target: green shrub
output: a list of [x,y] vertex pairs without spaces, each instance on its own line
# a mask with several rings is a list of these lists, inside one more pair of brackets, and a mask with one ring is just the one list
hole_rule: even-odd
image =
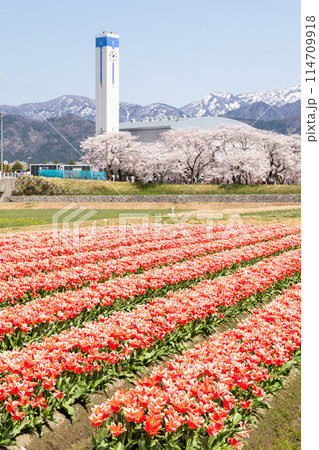
[[12,166],[11,168],[14,173],[14,171],[23,170],[23,164],[19,161],[17,160]]
[[50,181],[40,177],[26,176],[22,176],[17,178],[14,189],[12,195],[16,196],[20,196],[43,195],[65,195],[70,194],[70,191],[63,188]]

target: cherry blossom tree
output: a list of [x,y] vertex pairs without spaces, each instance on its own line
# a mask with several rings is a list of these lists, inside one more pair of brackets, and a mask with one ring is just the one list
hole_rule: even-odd
[[126,131],[121,131],[121,132],[102,134],[88,138],[81,143],[83,154],[82,160],[105,171],[107,176],[109,176],[111,172],[120,174],[119,175],[120,180],[125,169],[126,163],[129,158],[131,152],[134,152],[135,147],[139,144],[136,143],[136,137]]
[[274,182],[280,183],[284,183],[288,176],[299,179],[300,175],[300,137],[296,135],[286,136],[274,132],[258,130],[248,126],[222,126],[219,129],[222,152],[217,154],[218,167],[224,174],[226,178],[230,177],[233,183],[253,183],[259,178],[265,178]]
[[168,150],[166,146],[160,140],[153,143],[142,143],[133,150],[135,150],[131,155],[131,159],[127,166],[132,174],[133,172],[137,178],[137,179],[145,183],[157,181],[156,182],[162,183],[167,179],[169,174],[176,171],[176,155]]
[[259,178],[266,175],[268,168],[267,163],[267,159],[264,154],[260,151],[260,146],[258,138],[258,131],[250,127],[244,126],[222,126],[217,129],[219,134],[218,138],[221,151],[217,153],[217,166],[214,173],[222,173],[226,179],[230,179],[235,184],[250,184],[254,182]]
[[251,184],[256,182],[258,178],[262,178],[265,174],[267,170],[267,159],[264,155],[253,148],[245,150],[234,148],[229,148],[221,154],[218,155],[218,168],[223,174],[225,179],[231,179],[233,184]]
[[269,167],[267,178],[275,181],[278,183],[284,183],[288,175],[289,176],[294,177],[295,175],[300,173],[300,152],[301,148],[300,137],[295,135],[293,136],[287,136],[273,132],[268,132],[260,131],[259,135],[262,145],[263,151],[267,158]]
[[292,158],[291,165],[289,168],[287,172],[287,179],[288,177],[290,182],[300,183],[301,175],[301,137],[298,135],[290,135],[289,138],[289,142],[292,153]]
[[249,126],[234,126],[224,125],[212,130],[200,129],[192,129],[170,130],[163,133],[158,141],[153,143],[136,142],[136,138],[127,132],[104,134],[89,138],[82,142],[83,160],[106,171],[107,175],[118,174],[120,180],[125,175],[134,175],[136,179],[146,183],[155,181],[161,183],[168,180],[170,176],[180,178],[186,183],[206,182],[213,183],[220,183],[227,179],[236,184],[247,184],[256,183],[259,179],[266,178],[277,183],[284,183],[288,180],[295,181],[300,179],[300,136],[293,135],[287,136],[268,131],[258,130]]
[[219,148],[216,144],[216,134],[215,130],[187,128],[188,129],[172,130],[166,132],[161,135],[161,143],[165,146],[167,154],[174,155],[175,161],[175,169],[185,182],[193,183],[201,180],[205,175],[211,171],[215,164],[215,155]]

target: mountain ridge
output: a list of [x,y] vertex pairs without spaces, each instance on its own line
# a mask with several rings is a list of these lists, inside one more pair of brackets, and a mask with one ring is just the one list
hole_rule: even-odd
[[[301,90],[300,85],[291,87],[258,93],[241,94],[221,93],[210,93],[201,99],[178,108],[164,103],[159,102],[144,106],[126,102],[120,102],[120,122],[135,120],[142,120],[148,117],[157,118],[161,118],[169,116],[180,117],[185,116],[189,117],[212,116],[216,116],[225,115],[232,111],[238,110],[243,107],[262,102],[272,107],[279,107],[292,104],[300,100],[301,94]],[[21,116],[29,119],[44,120],[69,114],[73,114],[91,121],[95,121],[95,101],[89,97],[74,95],[63,95],[54,99],[44,102],[26,103],[18,106],[4,105],[0,106],[0,110],[8,114]],[[288,116],[293,114],[288,111]]]
[[79,160],[81,153],[80,146],[80,142],[88,137],[95,135],[95,124],[92,122],[75,115],[64,115],[60,117],[51,118],[45,121],[29,119],[16,115],[6,115],[4,119],[5,128],[4,137],[4,142],[5,158],[10,162],[17,160],[36,163],[40,163],[46,160],[52,161],[56,159],[68,163],[70,159]]
[[237,109],[228,112],[221,116],[234,119],[238,118],[245,119],[260,119],[266,121],[277,120],[301,115],[301,101],[297,100],[296,102],[292,103],[285,104],[281,106],[270,105],[266,103],[262,102],[256,102],[249,105],[245,105]]
[[[4,119],[4,141],[6,158],[11,162],[17,159],[27,161],[40,162],[57,159],[67,162],[72,158],[78,160],[81,141],[95,134],[95,100],[83,96],[65,95],[49,101],[17,106],[4,105],[0,106],[0,110],[7,114]],[[120,122],[127,122],[133,119],[138,122],[148,118],[163,118],[168,116],[179,117],[222,116],[238,120],[260,129],[271,130],[285,134],[300,133],[300,86],[287,88],[262,93],[248,94],[212,93],[197,101],[179,108],[162,103],[154,103],[145,106],[124,102],[120,102]],[[65,136],[72,146],[67,144],[61,135]]]

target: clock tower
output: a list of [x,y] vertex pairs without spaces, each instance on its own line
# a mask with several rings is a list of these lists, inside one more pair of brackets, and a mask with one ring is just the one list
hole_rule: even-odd
[[96,111],[96,134],[118,132],[119,130],[119,36],[113,33],[104,32],[100,35],[96,36],[95,54],[96,60],[96,85],[95,89]]

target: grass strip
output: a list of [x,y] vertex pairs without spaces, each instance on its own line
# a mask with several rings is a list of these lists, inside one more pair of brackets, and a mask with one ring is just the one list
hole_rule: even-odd
[[[96,180],[72,180],[52,178],[51,181],[62,187],[71,191],[76,195],[119,195],[118,192],[122,195],[179,195],[185,192],[186,184],[152,184],[133,183],[123,182],[108,182]],[[240,184],[236,185],[211,185],[196,184],[187,186],[188,190],[187,195],[241,194],[300,194],[301,190],[301,185],[246,185]],[[167,201],[171,201],[168,197]]]

